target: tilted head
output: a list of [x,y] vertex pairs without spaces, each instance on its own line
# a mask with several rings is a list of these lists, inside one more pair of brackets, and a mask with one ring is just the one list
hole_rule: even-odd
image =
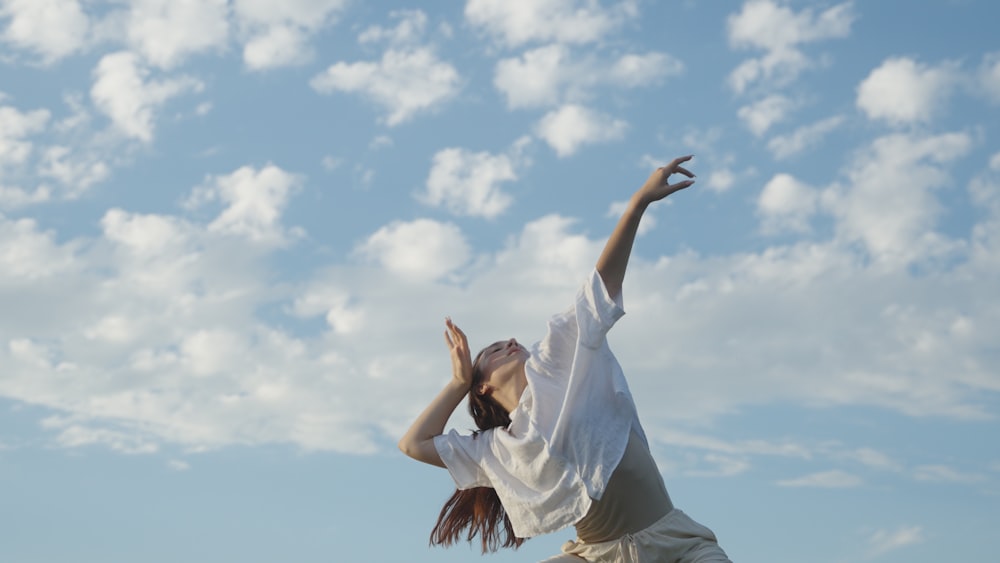
[[524,365],[530,355],[527,349],[512,338],[491,344],[478,353],[473,363],[472,383],[469,395],[469,410],[478,427],[483,430],[499,426],[507,427],[510,423],[509,413],[516,405],[526,384]]

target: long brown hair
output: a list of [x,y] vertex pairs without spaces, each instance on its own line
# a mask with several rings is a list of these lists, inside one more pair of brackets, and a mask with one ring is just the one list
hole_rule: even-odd
[[[510,520],[494,488],[490,487],[477,487],[465,490],[456,490],[444,505],[430,536],[430,544],[449,546],[457,542],[463,535],[471,543],[477,534],[480,538],[483,553],[494,552],[502,548],[519,548],[526,538],[516,538]],[[475,391],[481,382],[483,375],[479,365],[485,348],[477,356],[473,363],[472,386],[468,395],[469,411],[479,429],[473,436],[478,436],[479,432],[499,427],[505,428],[511,424],[509,413],[494,399],[488,394],[480,394]]]

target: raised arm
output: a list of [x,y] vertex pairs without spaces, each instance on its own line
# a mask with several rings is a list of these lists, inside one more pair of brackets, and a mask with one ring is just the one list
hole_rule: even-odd
[[471,356],[465,334],[448,318],[446,322],[445,339],[451,353],[453,372],[453,377],[418,417],[398,443],[400,450],[408,456],[419,461],[445,468],[433,442],[434,437],[442,434],[448,419],[467,394],[471,386],[472,370]]
[[692,179],[694,174],[680,165],[691,159],[692,155],[675,158],[671,163],[654,171],[639,190],[634,193],[605,246],[598,260],[596,268],[612,298],[616,298],[621,292],[624,276],[641,217],[649,204],[664,198],[675,192],[693,185],[694,180],[686,180],[673,184],[669,184],[669,177],[677,172]]

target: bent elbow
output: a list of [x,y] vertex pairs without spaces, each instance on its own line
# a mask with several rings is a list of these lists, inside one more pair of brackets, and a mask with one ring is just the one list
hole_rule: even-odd
[[411,453],[412,449],[412,445],[404,436],[397,444],[397,446],[401,452],[409,457],[412,457]]

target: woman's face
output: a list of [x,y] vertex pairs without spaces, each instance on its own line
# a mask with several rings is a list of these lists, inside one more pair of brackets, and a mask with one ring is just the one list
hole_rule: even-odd
[[479,368],[482,375],[482,384],[494,388],[501,388],[507,385],[521,371],[523,363],[527,360],[530,354],[527,349],[513,338],[497,342],[487,347],[484,351],[479,361]]

